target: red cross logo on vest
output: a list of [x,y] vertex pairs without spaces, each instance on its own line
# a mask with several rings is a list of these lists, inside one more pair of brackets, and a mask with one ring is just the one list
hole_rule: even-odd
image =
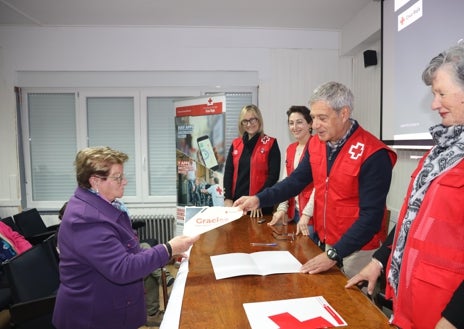
[[221,194],[222,196],[222,188],[221,190],[220,186],[217,186],[216,190],[220,196]]
[[261,141],[263,144],[267,144],[270,140],[270,137],[266,135],[262,137]]
[[350,158],[354,160],[356,160],[363,154],[364,148],[364,144],[359,142],[355,145],[351,145],[351,146],[348,153],[350,154]]

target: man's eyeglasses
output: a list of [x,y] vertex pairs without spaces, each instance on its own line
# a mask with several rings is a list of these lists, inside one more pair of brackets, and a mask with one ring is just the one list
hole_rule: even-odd
[[247,120],[247,119],[242,120],[241,123],[242,126],[248,126],[249,124],[252,125],[256,124],[258,122],[258,118],[251,118]]
[[109,178],[115,181],[120,184],[123,180],[126,180],[126,178],[125,174],[121,174],[117,176],[104,176],[94,175],[94,176],[105,180]]

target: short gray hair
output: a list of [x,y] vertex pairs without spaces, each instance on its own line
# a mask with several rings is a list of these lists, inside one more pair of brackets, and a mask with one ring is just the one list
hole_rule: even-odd
[[429,64],[423,72],[422,79],[427,86],[431,85],[438,69],[446,67],[452,75],[458,85],[459,84],[464,90],[464,41],[460,40],[457,45],[453,46],[446,50],[442,52],[431,60]]
[[353,106],[354,98],[353,94],[349,88],[342,84],[338,82],[331,81],[323,84],[316,88],[313,94],[310,98],[309,103],[310,108],[315,102],[322,101],[327,103],[331,108],[337,112],[339,112],[342,108],[346,107],[350,110],[350,114],[353,110]]

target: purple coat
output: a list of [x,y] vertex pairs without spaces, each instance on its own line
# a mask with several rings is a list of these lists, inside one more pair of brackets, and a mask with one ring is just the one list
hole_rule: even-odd
[[53,323],[57,329],[119,329],[134,329],[146,324],[146,315],[143,278],[157,268],[164,266],[169,261],[169,256],[163,244],[149,249],[140,249],[139,241],[131,226],[130,220],[126,212],[120,211],[98,196],[87,190],[78,187],[68,203],[58,234],[58,245],[60,252],[60,282],[53,318]]

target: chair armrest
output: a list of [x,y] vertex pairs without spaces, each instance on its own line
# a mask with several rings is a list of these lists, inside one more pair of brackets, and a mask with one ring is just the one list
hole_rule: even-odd
[[44,315],[51,314],[53,313],[56,299],[56,295],[53,295],[42,298],[36,299],[29,301],[15,304],[11,306],[10,305],[11,322],[17,325],[21,324]]
[[38,244],[42,242],[46,239],[52,235],[56,233],[56,231],[47,231],[35,235],[26,237],[27,240],[33,245]]

